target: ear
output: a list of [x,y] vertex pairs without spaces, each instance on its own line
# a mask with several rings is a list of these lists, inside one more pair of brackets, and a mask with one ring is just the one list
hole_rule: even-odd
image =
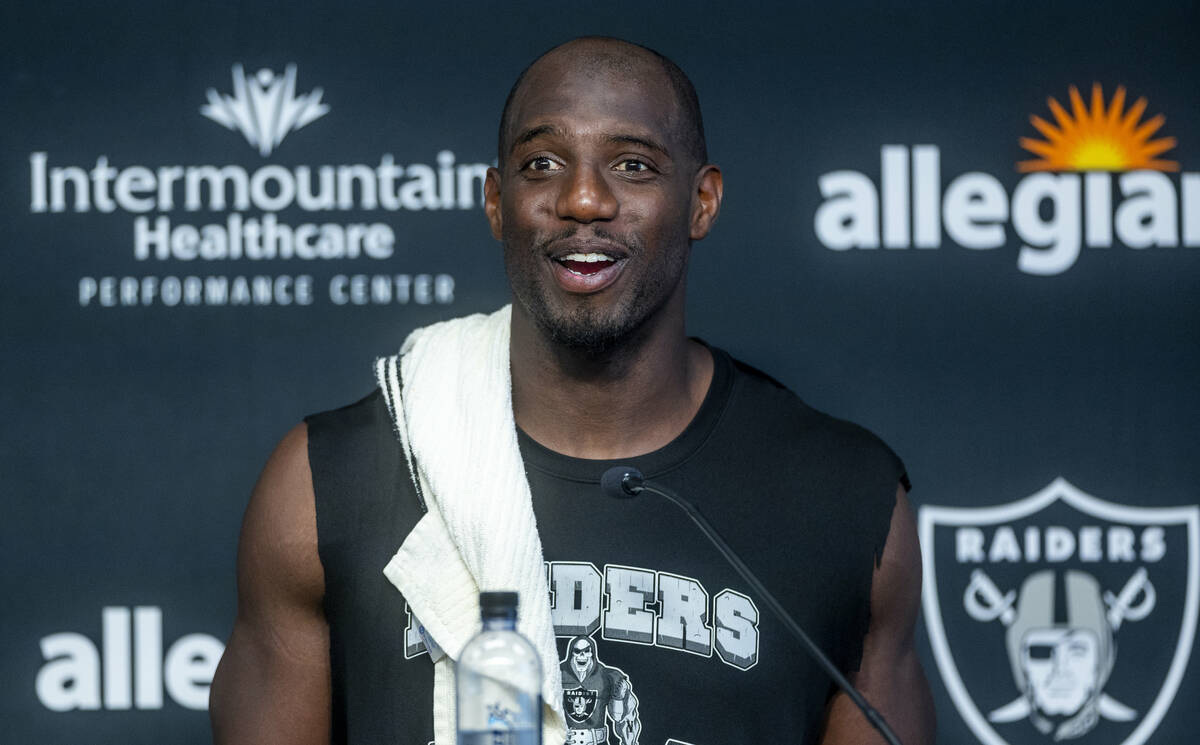
[[502,240],[502,214],[500,202],[501,198],[501,176],[499,170],[494,167],[488,167],[484,183],[484,207],[493,237],[497,240]]
[[695,175],[690,220],[690,237],[692,241],[704,239],[718,216],[723,196],[723,179],[719,167],[709,164],[702,167]]

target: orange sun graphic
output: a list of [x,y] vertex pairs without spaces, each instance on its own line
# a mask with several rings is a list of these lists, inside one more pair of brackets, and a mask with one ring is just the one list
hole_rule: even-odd
[[1161,114],[1139,124],[1147,104],[1146,98],[1139,98],[1127,111],[1123,111],[1126,95],[1125,87],[1119,86],[1106,110],[1100,84],[1095,83],[1092,90],[1090,111],[1075,85],[1069,89],[1072,110],[1069,114],[1053,97],[1048,99],[1048,105],[1057,123],[1057,127],[1038,116],[1031,116],[1031,123],[1046,139],[1020,138],[1020,146],[1041,158],[1018,162],[1017,167],[1020,172],[1043,171],[1119,171],[1145,169],[1164,171],[1179,171],[1179,163],[1155,157],[1177,146],[1175,137],[1150,138],[1161,128],[1165,120]]

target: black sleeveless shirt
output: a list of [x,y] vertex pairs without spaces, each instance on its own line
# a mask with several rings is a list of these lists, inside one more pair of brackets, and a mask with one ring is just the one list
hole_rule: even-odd
[[[609,498],[599,488],[600,475],[617,461],[581,460],[558,455],[519,433],[548,573],[560,657],[542,664],[560,669],[571,742],[658,745],[672,741],[696,745],[775,742],[816,742],[832,684],[679,508],[647,492],[632,501]],[[776,381],[714,349],[714,381],[695,419],[678,438],[654,453],[620,461],[694,502],[821,648],[845,671],[856,670],[868,624],[871,574],[885,543],[897,484],[905,480],[902,464],[887,446],[864,429],[814,411]],[[316,498],[319,555],[325,571],[325,611],[330,627],[334,742],[424,745],[432,740],[432,665],[401,596],[381,572],[422,513],[381,395],[377,392],[352,406],[308,418],[309,455]]]

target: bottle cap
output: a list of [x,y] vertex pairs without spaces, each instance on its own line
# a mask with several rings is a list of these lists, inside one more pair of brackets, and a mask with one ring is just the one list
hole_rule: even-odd
[[510,591],[485,591],[480,593],[480,604],[481,614],[484,618],[501,616],[515,615],[518,604],[518,593]]

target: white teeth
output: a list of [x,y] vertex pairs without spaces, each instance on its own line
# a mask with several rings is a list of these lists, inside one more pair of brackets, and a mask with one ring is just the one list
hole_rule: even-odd
[[560,261],[573,261],[591,263],[605,261],[616,261],[611,257],[602,253],[573,253],[565,256],[561,257]]

